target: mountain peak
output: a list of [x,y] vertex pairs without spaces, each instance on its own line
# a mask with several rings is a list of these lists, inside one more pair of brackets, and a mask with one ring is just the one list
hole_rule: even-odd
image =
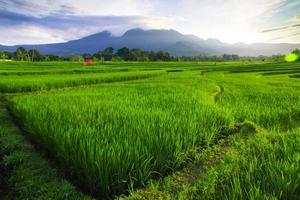
[[214,38],[209,38],[205,41],[215,45],[220,44],[221,44],[223,43],[219,40]]
[[132,36],[139,34],[141,34],[145,32],[145,30],[140,28],[136,28],[128,30],[123,34],[123,37],[129,36],[134,35]]
[[175,30],[171,29],[151,29],[145,30],[141,28],[134,28],[129,30],[124,33],[123,37],[131,36],[144,35],[144,34],[149,35],[161,35],[165,34],[172,35],[182,36],[183,35]]
[[[205,40],[193,35],[185,35],[172,29],[155,29],[145,30],[140,28],[136,28],[127,31],[121,36],[113,36],[111,32],[107,31],[103,31],[80,39],[63,43],[36,45],[21,45],[27,49],[37,48],[42,54],[52,54],[67,55],[71,53],[75,53],[80,54],[86,52],[94,53],[102,50],[108,47],[112,47],[116,49],[124,47],[133,48],[137,48],[154,51],[162,50],[167,51],[173,55],[188,55],[211,54],[217,55],[226,54],[235,54],[251,56],[260,55],[270,55],[280,53],[285,54],[289,52],[293,49],[298,48],[300,44],[250,44],[252,45],[244,44],[231,44],[223,43],[216,39],[211,39]],[[0,51],[15,51],[20,45],[14,46],[0,46]]]
[[90,35],[86,37],[82,38],[83,39],[88,38],[103,37],[111,37],[112,35],[113,34],[109,31],[106,30],[104,31]]

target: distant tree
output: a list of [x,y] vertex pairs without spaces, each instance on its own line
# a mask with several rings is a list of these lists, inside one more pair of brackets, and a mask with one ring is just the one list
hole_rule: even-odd
[[8,56],[6,52],[1,52],[0,56],[1,54],[1,59],[4,60],[8,58]]
[[14,52],[2,51],[4,52],[0,52],[2,55],[2,57],[5,57],[5,59],[14,59],[15,55],[15,52]]
[[123,48],[117,50],[116,56],[119,56],[122,60],[127,61],[129,60],[130,56],[130,51],[127,47],[123,47]]
[[156,52],[152,51],[149,52],[149,56],[148,56],[150,61],[158,61],[158,58]]
[[122,61],[122,58],[116,55],[114,55],[112,59],[113,62],[118,62]]
[[221,58],[223,58],[222,61],[231,61],[232,59],[232,55],[225,54],[221,56],[223,57]]
[[84,62],[84,57],[83,56],[79,56],[79,62]]
[[149,60],[148,52],[144,52],[139,56],[137,61],[142,61],[142,62],[146,61],[150,61]]
[[42,55],[41,60],[48,61],[60,61],[65,59],[57,55],[49,54],[47,54],[43,56]]
[[131,49],[129,53],[129,55],[128,60],[133,61],[137,61],[141,53],[141,50],[139,49]]
[[171,57],[169,53],[167,52],[162,51],[158,51],[156,55],[157,56],[157,60],[162,61],[170,61],[171,59]]
[[87,53],[82,54],[82,56],[84,59],[88,58],[92,58],[92,57],[91,53],[85,52]]
[[231,56],[233,61],[239,61],[240,59],[241,58],[237,55],[233,55]]
[[20,47],[18,48],[17,48],[16,52],[15,52],[17,60],[22,61],[28,61],[30,60],[29,55],[27,51],[24,47]]
[[94,63],[100,62],[98,61],[100,60],[96,57],[92,57],[93,64]]
[[[193,62],[208,61],[216,63],[216,62],[235,61],[241,61],[245,63],[256,61],[265,61],[280,62],[284,61],[284,55],[262,56],[252,57],[226,54],[222,55],[209,55],[203,54],[192,56],[175,56],[175,57],[164,51],[146,51],[136,48],[130,49],[126,47],[119,49],[114,54],[114,49],[111,47],[109,47],[92,55],[88,53],[82,55],[85,57],[89,57],[95,61],[122,61],[166,61]],[[39,53],[39,51],[35,49],[32,49],[28,51],[23,47],[19,47],[15,52],[0,52],[0,60],[5,58],[22,61],[57,61],[61,60],[78,61],[83,62],[84,60],[82,56],[74,54],[70,54],[67,58],[61,57],[57,55],[49,54],[44,55]],[[296,49],[292,52],[300,56],[300,49]]]
[[34,62],[35,61],[40,61],[42,60],[42,56],[38,50],[36,49],[31,49],[28,51],[28,55],[30,59],[30,61]]
[[285,57],[284,55],[279,54],[277,55],[273,55],[267,59],[269,60],[267,61],[276,62],[283,62]]
[[73,54],[69,54],[68,56],[68,60],[74,62],[79,62],[81,58],[81,56],[79,55]]
[[297,61],[298,60],[300,60],[300,50],[298,49],[296,49],[292,51],[292,53],[297,55],[298,57]]
[[220,57],[219,59],[217,55],[216,57],[215,55],[210,57],[206,56],[203,56],[203,57],[202,61],[206,61],[209,60],[215,62],[220,61]]
[[102,56],[104,60],[107,61],[111,61],[113,57],[114,49],[115,48],[109,47],[107,48],[103,51],[101,53],[101,58]]
[[23,61],[23,58],[22,47],[19,47],[16,51],[15,53],[16,55],[17,60],[19,61]]
[[102,55],[102,51],[98,51],[97,53],[93,54],[93,57],[96,57],[99,61],[103,62],[101,61],[104,61],[104,59]]
[[51,61],[51,59],[49,55],[45,55],[43,61],[47,61],[45,62]]
[[298,54],[296,55],[300,56],[300,50],[298,49],[296,49],[291,52],[294,54]]
[[256,58],[261,61],[264,61],[268,58],[266,56],[260,55]]
[[129,55],[129,60],[132,61],[147,61],[149,60],[148,56],[148,52],[146,51],[142,51],[141,49],[133,48],[135,49],[131,49]]

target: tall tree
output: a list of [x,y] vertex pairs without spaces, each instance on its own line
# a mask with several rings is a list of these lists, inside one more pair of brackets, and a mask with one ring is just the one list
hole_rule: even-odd
[[113,57],[114,49],[115,48],[109,47],[107,48],[103,51],[101,53],[101,58],[102,56],[104,60],[107,61],[111,61]]
[[29,56],[27,51],[24,47],[21,47],[17,48],[17,49],[15,53],[17,58],[17,60],[22,61],[27,61],[29,60]]
[[158,51],[157,54],[157,59],[160,61],[170,61],[171,59],[171,57],[169,53],[167,52],[162,51]]
[[300,50],[298,49],[296,49],[291,52],[299,57],[298,58],[297,60],[300,60]]
[[69,54],[68,57],[69,61],[76,62],[78,62],[82,60],[82,57],[76,54]]
[[152,61],[158,61],[158,60],[156,52],[152,51],[150,51],[149,54],[149,60]]
[[35,61],[40,61],[42,56],[41,56],[40,52],[36,49],[30,49],[28,52],[28,53],[30,60],[30,61],[34,62]]
[[0,56],[1,54],[1,59],[4,60],[8,58],[8,56],[6,52],[1,52]]
[[90,53],[86,52],[87,53],[82,54],[82,57],[85,59],[92,59],[92,55]]
[[298,55],[300,55],[300,50],[298,49],[296,49],[291,52]]
[[117,51],[116,55],[120,57],[122,60],[127,61],[129,60],[130,55],[130,51],[127,47],[123,47],[123,48],[117,50]]
[[130,50],[129,60],[134,61],[147,61],[149,60],[148,53],[148,52],[140,50],[142,49],[135,48]]

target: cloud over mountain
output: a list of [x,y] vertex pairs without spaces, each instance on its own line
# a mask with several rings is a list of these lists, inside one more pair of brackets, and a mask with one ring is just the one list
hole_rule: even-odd
[[[229,0],[150,0],[112,0],[108,1],[104,0],[41,0],[37,1],[27,0],[0,0],[0,43],[5,44],[11,44],[48,43],[68,41],[105,30],[109,30],[116,35],[121,35],[127,30],[136,27],[140,27],[146,29],[151,29],[172,28],[186,34],[193,34],[205,39],[212,38],[217,38],[225,42],[231,43],[242,42],[250,43],[255,42],[300,42],[300,37],[289,38],[299,33],[292,26],[300,23],[296,21],[290,22],[291,19],[296,20],[299,13],[300,2],[293,0],[253,0],[249,1]],[[285,28],[284,32],[277,28]],[[279,31],[271,31],[277,29]]]
[[[203,54],[213,55],[230,54],[237,54],[243,56],[271,55],[280,53],[285,54],[296,48],[300,48],[300,44],[268,44],[264,43],[248,44],[241,43],[235,44],[222,43],[221,41],[214,39],[205,40],[193,35],[185,35],[173,30],[154,30],[132,29],[120,36],[113,36],[110,32],[106,31],[91,35],[80,39],[62,43],[37,45],[20,45],[28,49],[35,48],[45,54],[49,53],[54,54],[66,55],[73,53],[81,54],[85,52],[95,53],[108,47],[112,47],[116,49],[124,47],[133,48],[139,48],[145,50],[150,50],[157,51],[161,50],[166,51],[174,55],[185,55],[189,56]],[[14,51],[20,46],[0,46],[0,50]]]

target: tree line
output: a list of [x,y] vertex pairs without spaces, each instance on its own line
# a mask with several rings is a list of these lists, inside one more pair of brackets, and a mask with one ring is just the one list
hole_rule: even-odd
[[[114,48],[110,47],[107,48],[94,54],[89,53],[85,53],[81,55],[77,54],[71,54],[67,56],[62,56],[50,54],[42,54],[36,49],[32,49],[28,50],[23,47],[19,47],[15,52],[0,51],[0,59],[5,60],[5,59],[19,61],[28,61],[32,62],[39,61],[68,61],[79,62],[83,61],[87,57],[92,58],[94,62],[115,61],[210,61],[214,62],[235,61],[272,61],[277,62],[284,61],[284,55],[263,56],[259,56],[255,57],[234,55],[229,54],[217,55],[208,55],[184,56],[173,56],[169,53],[164,51],[146,51],[136,48],[128,49],[130,48],[125,47],[115,50]],[[300,55],[299,49],[295,49],[292,53],[296,53]]]
[[24,61],[29,61],[33,62],[38,61],[57,61],[64,60],[64,57],[56,55],[51,54],[47,54],[43,55],[36,49],[32,49],[28,50],[23,47],[19,47],[15,52],[1,51],[0,52],[0,59],[5,60]]
[[294,50],[290,53],[297,55],[299,61],[300,59],[300,49],[296,49]]

